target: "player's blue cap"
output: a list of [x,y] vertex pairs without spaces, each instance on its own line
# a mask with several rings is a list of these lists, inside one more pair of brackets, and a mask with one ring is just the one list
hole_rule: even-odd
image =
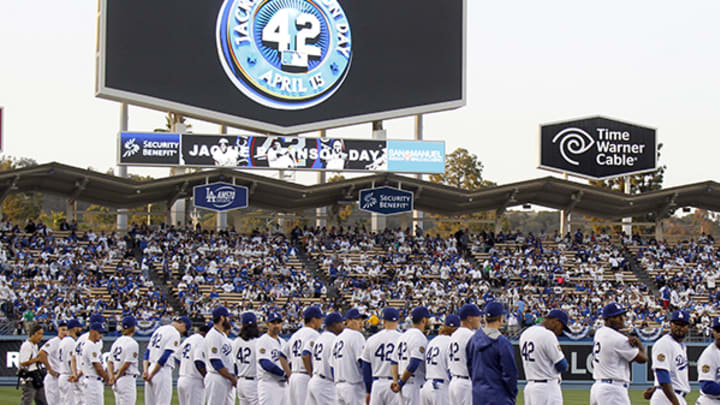
[[304,310],[303,315],[304,319],[319,318],[321,319],[325,317],[320,308],[316,306],[310,306]]
[[67,321],[65,320],[61,320],[57,322],[57,328],[63,327],[67,327]]
[[559,320],[563,326],[563,330],[569,331],[569,322],[570,322],[568,314],[564,311],[560,309],[552,309],[547,316],[549,318],[553,318]]
[[688,312],[686,311],[681,310],[677,310],[672,313],[671,318],[671,322],[683,322],[689,324],[690,322],[690,316]]
[[413,322],[417,322],[424,318],[431,318],[431,314],[427,307],[422,306],[418,306],[411,311],[411,317],[413,321]]
[[135,317],[130,315],[131,316],[127,316],[122,319],[121,325],[123,329],[128,329],[133,327],[137,325]]
[[68,323],[68,329],[81,328],[84,326],[76,319],[71,319]]
[[615,302],[612,302],[608,304],[603,308],[602,314],[603,320],[611,317],[622,315],[628,311]]
[[103,323],[97,322],[90,324],[90,330],[92,330],[97,331],[101,333],[105,333],[106,331],[104,327]]
[[91,314],[89,321],[90,324],[95,323],[103,323],[105,322],[105,318],[100,314]]
[[256,315],[252,312],[246,312],[241,315],[241,321],[243,325],[252,325],[257,324],[257,319]]
[[230,317],[230,313],[227,308],[226,308],[222,306],[218,306],[220,307],[216,307],[212,312],[212,315],[213,319],[223,316]]
[[492,301],[485,306],[485,315],[488,317],[494,317],[502,315],[507,313],[503,306],[501,302]]
[[712,328],[715,329],[720,328],[720,317],[715,317],[713,320],[712,324]]
[[447,316],[445,321],[445,325],[451,327],[459,327],[461,323],[461,320],[459,316],[454,314],[452,314]]
[[186,329],[186,333],[190,332],[190,331],[192,327],[192,322],[189,317],[185,316],[182,316],[177,319],[177,320],[185,325]]
[[282,316],[279,312],[272,312],[268,314],[266,321],[266,323],[271,323],[284,321]]
[[460,308],[459,312],[459,316],[461,320],[465,320],[469,317],[476,316],[482,316],[482,313],[478,306],[474,304],[465,304]]
[[353,309],[348,310],[345,315],[345,318],[349,320],[354,319],[363,319],[367,318],[367,315],[363,314],[356,308],[351,308]]
[[388,321],[394,322],[399,320],[400,316],[400,314],[398,310],[394,308],[388,307],[387,307],[383,309],[382,315],[382,319]]
[[326,316],[324,322],[326,326],[329,326],[336,323],[345,321],[345,319],[340,313],[336,312],[332,312]]

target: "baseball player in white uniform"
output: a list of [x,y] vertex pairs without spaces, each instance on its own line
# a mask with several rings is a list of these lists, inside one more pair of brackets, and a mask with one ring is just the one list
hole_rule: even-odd
[[[89,330],[78,337],[75,343],[75,345],[71,359],[71,368],[73,375],[69,380],[73,385],[74,390],[73,395],[78,405],[85,405],[85,392],[86,382],[84,378],[82,378],[82,354],[83,348],[87,341],[90,333]],[[99,314],[92,314],[89,319],[89,324],[98,323],[105,323],[105,318]]]
[[90,330],[87,342],[82,346],[81,363],[82,378],[86,381],[85,389],[85,404],[90,405],[104,405],[104,387],[103,380],[107,383],[111,380],[102,366],[101,358],[102,352],[102,335],[106,332],[102,323],[91,323]]
[[318,338],[312,348],[306,347],[306,349],[312,349],[313,375],[308,384],[306,401],[306,405],[332,405],[336,404],[336,395],[334,382],[332,379],[332,372],[330,364],[334,342],[337,336],[343,331],[345,320],[340,313],[335,312],[328,315],[325,319],[325,330]]
[[650,405],[686,405],[685,396],[690,392],[687,349],[683,341],[688,332],[690,317],[688,311],[676,310],[671,314],[670,332],[658,340],[652,347],[652,368],[655,375],[655,390],[650,399]]
[[251,312],[244,312],[241,317],[242,327],[239,335],[233,343],[233,358],[236,366],[238,382],[236,388],[240,405],[258,405],[257,384],[257,371],[256,341],[259,336],[257,321],[255,314]]
[[46,401],[51,404],[59,403],[60,399],[59,387],[60,351],[60,343],[67,334],[67,323],[64,321],[60,321],[57,326],[58,335],[47,341],[42,347],[39,352],[40,359],[46,369],[47,373],[44,379],[44,388]]
[[363,377],[370,377],[370,381],[365,381],[367,391],[370,395],[369,405],[399,405],[399,399],[397,394],[391,391],[390,387],[393,381],[391,367],[400,334],[397,330],[400,314],[397,309],[386,307],[382,311],[383,329],[369,338],[366,343],[361,358],[363,369]]
[[190,336],[183,341],[174,355],[179,368],[177,385],[178,401],[179,405],[185,405],[202,404],[205,399],[205,378],[207,371],[206,363],[207,361],[207,349],[205,337],[213,325],[203,325],[198,332]]
[[704,349],[697,362],[698,381],[700,385],[700,396],[695,405],[720,405],[720,318],[716,317],[713,321],[712,326],[714,342]]
[[174,361],[170,361],[174,353],[179,347],[181,335],[191,328],[191,320],[185,316],[174,320],[171,324],[159,327],[151,336],[143,361],[143,379],[145,382],[145,388],[144,395],[146,404],[169,405],[172,398],[172,370]]
[[421,389],[421,401],[422,405],[450,405],[449,398],[448,354],[450,335],[460,327],[461,321],[459,316],[453,314],[447,316],[444,325],[439,332],[438,336],[431,340],[427,347],[425,360],[426,374],[426,381]]
[[287,382],[288,376],[286,371],[287,363],[285,364],[280,360],[284,358],[284,347],[285,343],[279,336],[283,323],[283,318],[278,312],[270,312],[266,320],[267,333],[263,334],[256,342],[256,347],[257,351],[256,355],[257,361],[256,371],[258,376],[258,405],[286,405],[287,401]]
[[480,328],[483,314],[478,306],[474,304],[465,304],[460,309],[459,314],[461,321],[461,325],[450,337],[448,351],[448,364],[451,377],[449,385],[449,391],[450,403],[457,405],[472,405],[472,386],[467,368],[466,351],[467,344],[476,329]]
[[60,375],[58,382],[60,399],[59,403],[63,405],[68,404],[75,404],[74,390],[77,383],[70,381],[73,375],[71,364],[71,359],[73,355],[75,347],[75,340],[82,327],[79,321],[73,319],[68,322],[67,327],[67,334],[60,343],[59,352],[59,367],[58,371]]
[[362,371],[359,363],[365,343],[365,339],[361,332],[366,316],[357,309],[353,308],[346,312],[346,327],[336,338],[333,347],[333,355],[330,362],[334,377],[334,381],[336,385],[336,403],[340,405],[364,405],[366,398],[366,391]]
[[137,397],[136,386],[136,382],[139,375],[138,361],[139,359],[139,347],[137,342],[132,338],[135,333],[136,319],[132,316],[126,316],[121,320],[122,336],[115,341],[111,347],[110,354],[110,358],[108,362],[108,372],[111,380],[110,383],[113,387],[113,391],[116,405],[135,405]]
[[561,374],[569,369],[568,364],[562,351],[557,338],[563,331],[568,329],[569,317],[565,312],[559,309],[553,309],[545,318],[542,325],[536,325],[527,329],[521,334],[519,342],[520,351],[527,384],[524,389],[524,405],[561,405],[563,401],[561,386]]
[[612,404],[627,405],[631,404],[628,393],[628,389],[630,381],[630,362],[646,363],[648,358],[639,339],[635,337],[628,337],[618,331],[625,327],[625,314],[627,310],[613,302],[605,306],[602,313],[605,326],[598,329],[594,336],[593,357],[593,378],[595,382],[590,391],[590,405],[601,405]]
[[420,389],[425,381],[425,355],[428,342],[424,332],[428,325],[431,314],[427,308],[422,305],[411,310],[412,327],[402,334],[398,340],[396,352],[391,369],[394,381],[390,387],[393,392],[400,393],[401,405],[420,405]]
[[234,146],[230,146],[227,138],[221,138],[218,142],[218,147],[211,147],[211,153],[216,166],[221,166],[232,167],[237,166],[239,153],[238,149]]
[[232,343],[227,336],[231,328],[230,317],[229,311],[224,307],[221,306],[214,309],[212,314],[214,327],[208,332],[205,338],[208,354],[207,374],[205,378],[207,405],[234,405],[235,399],[233,388],[237,386],[237,378],[234,373],[235,365],[232,355]]
[[289,357],[288,359],[291,370],[291,374],[289,380],[289,405],[304,405],[307,395],[307,389],[310,377],[313,373],[312,364],[312,348],[319,335],[318,331],[322,326],[324,315],[318,306],[311,306],[306,308],[303,314],[305,326],[296,331],[291,337],[288,342]]

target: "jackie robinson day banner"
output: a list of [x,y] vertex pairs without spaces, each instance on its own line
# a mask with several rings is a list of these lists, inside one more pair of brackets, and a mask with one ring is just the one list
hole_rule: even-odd
[[118,163],[123,165],[216,167],[298,170],[356,171],[367,172],[442,173],[445,169],[445,142],[384,140],[360,140],[329,138],[312,138],[269,136],[229,135],[207,135],[164,133],[143,133],[121,132],[119,139],[119,150]]

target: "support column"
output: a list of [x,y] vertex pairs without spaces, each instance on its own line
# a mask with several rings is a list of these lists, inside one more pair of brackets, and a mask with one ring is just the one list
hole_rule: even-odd
[[[424,125],[423,114],[415,115],[415,141],[423,141],[424,133]],[[413,225],[418,225],[425,233],[424,213],[418,210],[414,210],[412,214],[413,216]],[[423,180],[423,174],[417,174],[416,177],[419,180]]]
[[[371,230],[374,232],[380,232],[384,231],[387,226],[386,216],[373,213],[371,216]],[[374,121],[372,124],[372,139],[381,140],[387,140],[387,133],[383,126],[383,121]]]
[[[128,220],[127,209],[122,208],[118,210],[116,221],[116,227],[118,231],[127,231],[128,227]],[[120,122],[119,126],[121,131],[127,131],[129,119],[128,106],[126,103],[122,103],[120,111]],[[118,165],[118,177],[128,178],[128,171],[127,166],[123,165]]]
[[[183,227],[187,224],[186,217],[186,202],[185,198],[178,198],[172,205],[170,209],[170,225],[179,227]],[[174,114],[172,123],[171,124],[171,132],[176,133],[183,133],[187,130],[185,125],[176,120],[181,116],[178,114]],[[170,175],[173,176],[182,175],[186,173],[186,169],[184,167],[170,168]]]
[[76,216],[75,207],[75,201],[71,199],[66,199],[66,211],[65,209],[66,219],[68,223],[70,223],[75,220],[75,214]]
[[[560,213],[560,236],[563,237],[566,233],[572,231],[570,230],[569,221],[569,214],[565,210],[561,210]],[[563,180],[568,180],[568,175],[567,173],[563,173]]]
[[[221,212],[217,212],[216,215],[216,230],[218,231],[222,231],[227,229],[227,211],[223,211]],[[223,135],[227,134],[227,128],[225,125],[221,125],[220,128],[220,134],[224,134]]]
[[[632,217],[628,217],[622,219],[623,224],[622,229],[625,234],[629,237],[632,237]],[[625,175],[624,180],[624,194],[630,194],[631,192],[630,177]]]
[[664,239],[664,235],[663,220],[659,218],[655,220],[655,239],[659,242],[663,240]]
[[[320,207],[316,209],[316,215],[317,217],[315,221],[315,227],[320,228],[327,226],[326,214],[327,216],[327,207]],[[317,177],[318,175],[318,184],[325,184],[327,179],[326,178],[326,172],[322,171],[319,171]],[[319,138],[324,138],[328,136],[326,130],[319,130]]]
[[495,211],[495,213],[494,232],[496,235],[502,231],[502,218],[504,214],[505,210],[503,209],[499,209]]

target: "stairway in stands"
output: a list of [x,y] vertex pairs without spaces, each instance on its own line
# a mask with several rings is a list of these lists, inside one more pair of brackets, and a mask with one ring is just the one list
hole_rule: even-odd
[[322,269],[315,259],[310,256],[306,250],[301,240],[294,240],[292,245],[296,248],[298,257],[305,269],[311,276],[320,278],[327,288],[327,296],[330,301],[334,301],[341,305],[343,308],[347,306],[345,302],[338,300],[343,298],[337,288],[332,283],[328,275]]
[[162,268],[157,268],[154,263],[151,263],[149,267],[149,276],[155,285],[162,293],[165,297],[166,302],[172,307],[175,315],[185,315],[184,307],[174,294],[172,292],[172,282],[162,270]]
[[637,249],[628,249],[626,246],[623,250],[623,254],[625,258],[629,264],[632,272],[637,278],[641,282],[645,283],[647,285],[649,292],[653,293],[653,295],[658,296],[659,294],[659,289],[654,279],[651,275],[646,272],[642,265],[638,262],[637,257]]

